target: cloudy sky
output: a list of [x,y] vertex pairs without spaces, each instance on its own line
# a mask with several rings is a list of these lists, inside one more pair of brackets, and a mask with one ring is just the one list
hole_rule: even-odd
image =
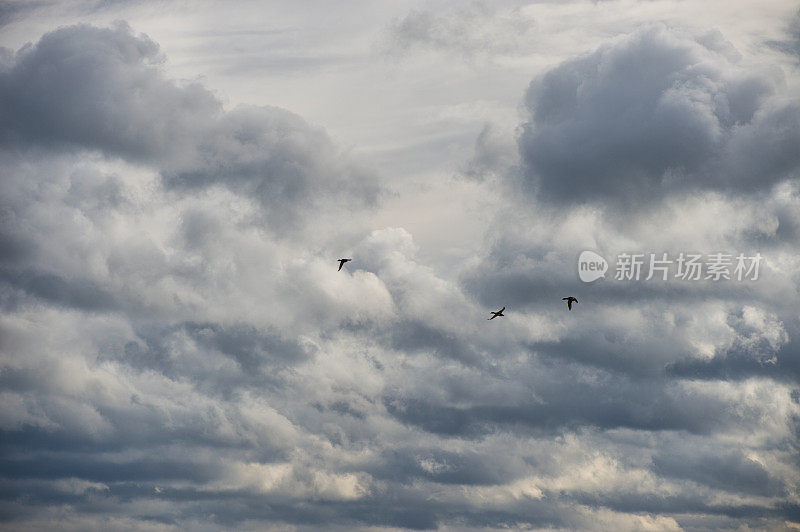
[[[796,1],[586,1],[562,2],[110,0],[0,1],[0,520],[2,530],[649,530],[800,529],[800,7]],[[762,257],[757,279],[680,279],[675,268],[646,281],[650,253],[672,259],[684,254]],[[581,283],[576,260],[584,249],[598,253],[610,263],[605,280]],[[615,279],[616,259],[623,253],[645,255],[641,279]],[[505,316],[488,322],[489,312],[506,306]],[[560,299],[579,298],[571,312]],[[339,273],[337,258],[354,258]]]

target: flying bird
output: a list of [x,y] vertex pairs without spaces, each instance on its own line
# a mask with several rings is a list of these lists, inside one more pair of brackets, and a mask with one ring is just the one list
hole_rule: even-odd
[[568,309],[569,310],[571,311],[572,305],[573,302],[577,303],[578,301],[575,297],[569,296],[561,299],[567,301]]
[[339,267],[337,271],[340,271],[345,263],[350,261],[353,259],[347,258],[342,258],[338,260],[339,262]]
[[497,311],[498,312],[490,311],[493,317],[489,318],[487,319],[490,320],[491,320],[499,316],[504,316],[503,311],[504,311],[506,307],[504,307]]

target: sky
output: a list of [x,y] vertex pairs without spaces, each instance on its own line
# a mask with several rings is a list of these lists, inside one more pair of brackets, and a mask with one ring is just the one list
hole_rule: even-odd
[[[6,0],[0,6],[0,530],[283,530],[800,530],[800,4],[791,1],[438,1]],[[578,262],[587,250],[606,276],[586,280]],[[681,274],[684,259],[694,256],[704,269],[698,279]],[[642,260],[641,277],[625,267],[625,257]]]

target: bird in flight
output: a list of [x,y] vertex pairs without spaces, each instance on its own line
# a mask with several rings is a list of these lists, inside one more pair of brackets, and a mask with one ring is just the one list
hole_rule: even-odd
[[503,311],[504,311],[506,307],[504,307],[497,311],[498,312],[490,311],[493,317],[489,318],[487,319],[490,320],[491,320],[499,316],[504,316]]
[[347,258],[342,258],[338,260],[339,262],[339,267],[337,271],[340,271],[345,263],[350,261],[353,259]]
[[572,305],[573,302],[577,303],[578,301],[575,297],[569,296],[561,299],[567,301],[568,309],[569,310],[571,311]]

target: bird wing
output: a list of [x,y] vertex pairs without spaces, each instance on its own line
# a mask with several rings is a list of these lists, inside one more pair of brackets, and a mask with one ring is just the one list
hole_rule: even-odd
[[505,309],[507,307],[504,307],[500,309],[499,313],[502,313]]

